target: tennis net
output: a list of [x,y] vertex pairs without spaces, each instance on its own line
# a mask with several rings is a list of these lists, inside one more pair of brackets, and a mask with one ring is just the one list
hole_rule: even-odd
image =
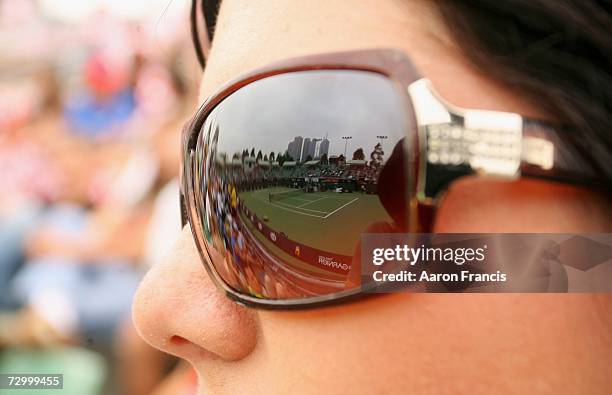
[[305,188],[300,188],[298,189],[294,189],[285,191],[273,192],[269,192],[268,194],[269,202],[277,201],[280,200],[300,195],[305,193],[306,192]]

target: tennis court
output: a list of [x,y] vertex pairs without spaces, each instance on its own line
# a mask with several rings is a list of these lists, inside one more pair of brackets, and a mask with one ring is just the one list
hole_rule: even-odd
[[260,198],[267,196],[268,203],[273,206],[293,213],[325,219],[330,217],[349,205],[354,203],[359,200],[359,197],[345,197],[337,193],[329,192],[322,192],[306,193],[299,190],[287,188],[271,188],[266,190],[255,192],[256,197]]
[[362,232],[371,224],[378,221],[390,221],[388,214],[381,204],[377,195],[368,195],[360,193],[351,193],[319,192],[301,193],[291,188],[275,187],[240,193],[240,197],[246,206],[260,218],[265,219],[269,226],[279,232],[283,232],[291,239],[305,244],[341,254],[352,255]]

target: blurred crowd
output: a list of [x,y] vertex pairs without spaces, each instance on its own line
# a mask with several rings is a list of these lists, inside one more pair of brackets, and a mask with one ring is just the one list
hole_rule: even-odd
[[130,322],[131,299],[146,269],[164,256],[181,230],[177,183],[181,127],[196,104],[198,71],[187,34],[187,2],[151,1],[121,2],[111,1],[84,1],[0,0],[0,41],[3,49],[0,59],[0,373],[18,366],[40,370],[46,360],[49,369],[83,381],[76,393],[151,394],[176,362],[140,341]]

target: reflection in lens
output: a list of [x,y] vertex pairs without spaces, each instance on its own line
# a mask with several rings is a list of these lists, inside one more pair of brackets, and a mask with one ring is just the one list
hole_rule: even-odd
[[265,78],[245,86],[222,101],[208,116],[202,128],[196,151],[197,200],[206,243],[224,258],[214,260],[215,269],[227,284],[240,293],[266,299],[299,299],[332,294],[357,288],[360,284],[360,235],[365,232],[392,232],[400,230],[405,214],[403,140],[407,130],[405,105],[392,82],[384,76],[366,71],[326,70],[294,72]]

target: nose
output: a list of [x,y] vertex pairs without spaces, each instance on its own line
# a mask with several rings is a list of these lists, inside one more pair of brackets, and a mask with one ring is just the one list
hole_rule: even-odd
[[227,361],[235,361],[247,357],[255,347],[257,336],[256,314],[252,311],[235,304],[216,288],[203,267],[188,225],[183,230],[174,248],[165,261],[153,267],[145,277],[136,294],[133,307],[133,320],[138,331],[145,341],[163,351],[177,356],[196,364],[203,359],[219,359]]

